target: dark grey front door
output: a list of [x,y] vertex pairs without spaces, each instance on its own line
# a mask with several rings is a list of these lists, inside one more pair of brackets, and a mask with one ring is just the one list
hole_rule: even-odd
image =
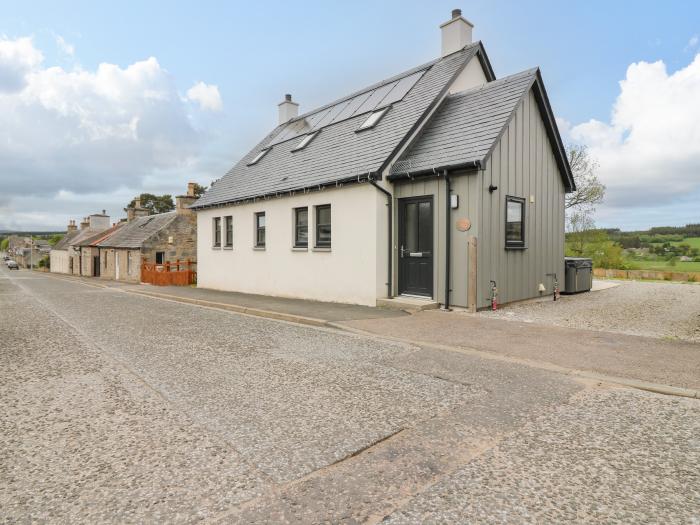
[[401,199],[399,203],[399,293],[432,297],[433,293],[433,223],[432,196]]

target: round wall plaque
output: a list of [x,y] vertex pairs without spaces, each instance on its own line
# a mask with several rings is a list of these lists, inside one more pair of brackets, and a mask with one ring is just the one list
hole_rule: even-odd
[[456,224],[456,228],[460,231],[464,232],[469,230],[471,226],[471,221],[467,218],[462,218],[457,220]]

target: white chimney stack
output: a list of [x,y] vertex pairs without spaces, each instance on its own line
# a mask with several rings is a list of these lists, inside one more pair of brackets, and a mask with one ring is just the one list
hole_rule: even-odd
[[440,25],[442,40],[442,51],[441,56],[444,57],[462,49],[467,45],[472,43],[472,30],[474,26],[467,20],[461,16],[462,14],[460,9],[452,9],[452,19]]
[[285,94],[285,100],[278,105],[279,109],[279,125],[287,122],[293,118],[297,117],[299,113],[299,104],[292,101],[292,94]]

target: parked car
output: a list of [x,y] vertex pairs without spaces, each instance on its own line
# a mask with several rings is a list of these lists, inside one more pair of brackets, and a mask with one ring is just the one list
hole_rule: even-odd
[[15,270],[19,270],[19,266],[16,261],[11,260],[7,260],[6,262],[6,266],[11,270],[13,269]]

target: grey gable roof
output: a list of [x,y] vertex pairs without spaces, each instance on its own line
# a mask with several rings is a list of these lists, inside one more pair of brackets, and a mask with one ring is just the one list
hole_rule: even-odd
[[68,231],[52,248],[52,250],[67,250],[70,244],[70,242],[78,233],[77,229],[73,231]]
[[575,189],[572,175],[538,68],[533,68],[461,93],[448,96],[425,128],[420,136],[393,166],[389,178],[393,179],[465,166],[479,166],[485,163],[511,120],[520,103],[532,88],[535,94],[567,191]]
[[[488,74],[492,77],[490,65],[480,42],[476,42],[453,54],[410,70],[310,112],[279,126],[237,163],[234,167],[191,207],[201,208],[329,185],[365,179],[371,175],[376,178],[406,138],[424,118],[445,93],[450,83],[474,56],[478,55]],[[392,104],[389,110],[374,128],[359,132],[355,132],[369,114],[365,112],[320,128],[320,132],[305,149],[291,152],[301,139],[300,135],[278,143],[274,140],[290,125],[360,94],[412,75],[420,71],[425,71],[403,99]],[[255,155],[272,145],[268,153],[256,164],[248,165]]]
[[101,248],[128,248],[137,249],[141,247],[144,241],[167,226],[177,218],[177,211],[170,212],[136,218],[119,228],[116,232],[96,245]]

